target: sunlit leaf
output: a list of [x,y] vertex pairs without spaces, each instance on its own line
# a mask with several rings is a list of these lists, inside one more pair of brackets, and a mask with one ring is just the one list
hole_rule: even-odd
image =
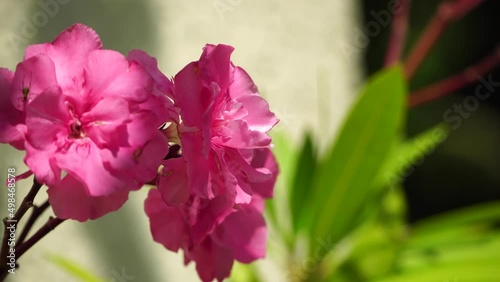
[[403,75],[400,67],[395,67],[378,74],[371,80],[361,93],[358,101],[350,113],[334,145],[327,156],[318,169],[310,195],[314,199],[303,214],[311,221],[310,233],[312,245],[314,239],[330,237],[333,241],[337,241],[351,229],[354,224],[353,219],[360,210],[363,203],[370,193],[370,189],[375,178],[390,151],[391,147],[397,137],[404,118],[405,108],[406,87]]

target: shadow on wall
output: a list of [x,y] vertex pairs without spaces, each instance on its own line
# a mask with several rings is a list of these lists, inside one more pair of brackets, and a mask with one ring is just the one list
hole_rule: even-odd
[[17,40],[21,41],[26,44],[30,43],[51,41],[59,32],[76,22],[84,23],[97,31],[104,44],[104,48],[117,50],[124,54],[135,48],[143,49],[154,55],[154,49],[157,45],[157,30],[154,24],[154,10],[151,6],[151,1],[117,0],[104,1],[98,0],[77,1],[73,0],[45,0],[43,1],[35,1],[28,10],[25,18],[21,24]]
[[[153,22],[154,12],[150,1],[122,0],[112,0],[108,1],[96,0],[77,1],[73,0],[46,0],[34,2],[27,11],[26,18],[22,23],[19,30],[25,45],[42,42],[51,42],[57,34],[77,21],[93,28],[100,36],[105,49],[114,49],[126,55],[131,49],[142,49],[153,55],[157,44],[157,31]],[[153,266],[148,260],[148,255],[141,246],[134,233],[134,229],[136,224],[130,216],[131,211],[129,205],[122,212],[111,214],[101,219],[84,224],[81,229],[91,238],[95,249],[99,251],[100,256],[97,260],[105,263],[100,268],[105,271],[111,270],[111,281],[117,280],[122,281],[120,277],[116,277],[112,275],[122,275],[122,269],[133,274],[136,281],[153,281],[155,276]]]

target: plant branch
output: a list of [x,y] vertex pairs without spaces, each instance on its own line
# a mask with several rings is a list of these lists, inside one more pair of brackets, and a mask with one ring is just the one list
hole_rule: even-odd
[[408,80],[412,78],[424,59],[428,54],[449,24],[460,19],[478,5],[485,0],[457,0],[455,1],[445,1],[440,4],[436,12],[426,27],[423,33],[410,53],[405,65],[405,74]]
[[51,231],[55,229],[58,225],[65,221],[65,219],[56,218],[50,217],[46,224],[39,229],[33,236],[24,243],[19,246],[16,250],[16,257],[19,258],[28,250],[35,244]]
[[410,95],[408,103],[410,107],[415,107],[437,99],[448,95],[476,81],[481,76],[491,71],[500,64],[500,44],[494,52],[483,59],[478,63],[469,67],[464,71],[425,87],[415,91]]
[[32,227],[36,221],[40,216],[50,205],[50,204],[47,199],[46,203],[45,201],[41,206],[35,206],[33,207],[33,211],[20,236],[18,240],[18,244],[22,244],[24,242]]
[[394,15],[392,22],[391,33],[386,54],[385,62],[385,66],[390,66],[400,61],[401,60],[406,38],[408,27],[409,16],[410,6],[410,0],[401,0],[401,7],[402,11]]
[[[39,191],[43,185],[39,183],[34,178],[33,184],[30,190],[23,200],[19,208],[11,219],[7,217],[3,219],[4,225],[4,235],[2,240],[2,244],[0,252],[0,281],[4,279],[8,271],[7,262],[7,256],[9,253],[9,243],[10,233],[15,232],[15,228],[17,228],[18,223],[25,214],[33,205],[34,199]],[[13,232],[9,226],[10,225],[14,226]]]

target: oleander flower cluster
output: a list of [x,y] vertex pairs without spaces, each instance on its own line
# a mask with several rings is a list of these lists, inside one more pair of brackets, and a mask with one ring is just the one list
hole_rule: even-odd
[[270,149],[271,141],[268,133],[278,121],[248,74],[231,62],[232,47],[225,45],[206,45],[199,60],[190,63],[170,79],[159,70],[156,59],[141,50],[134,50],[125,56],[116,51],[103,49],[101,40],[94,30],[82,24],[75,24],[61,33],[53,42],[29,46],[14,72],[0,67],[0,141],[26,152],[24,161],[39,183],[46,185],[50,204],[57,217],[82,221],[95,219],[118,209],[127,201],[129,193],[149,183],[156,184],[157,189],[151,189],[144,205],[154,240],[174,252],[183,250],[186,264],[193,260],[202,281],[222,280],[229,276],[234,260],[246,263],[265,256],[267,229],[262,215],[265,199],[271,198],[279,168]]

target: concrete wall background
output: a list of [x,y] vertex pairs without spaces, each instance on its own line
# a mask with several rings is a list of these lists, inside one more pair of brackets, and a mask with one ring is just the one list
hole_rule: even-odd
[[[198,59],[205,43],[225,43],[235,46],[233,62],[245,68],[253,78],[281,121],[275,130],[287,134],[295,145],[306,130],[311,130],[323,146],[331,139],[352,102],[360,80],[360,59],[353,57],[348,61],[338,46],[338,42],[347,41],[352,37],[352,26],[358,22],[358,9],[356,1],[326,0],[311,1],[299,0],[283,1],[271,0],[210,0],[172,1],[95,0],[89,1],[67,0],[51,1],[5,0],[0,3],[0,66],[13,69],[22,58],[24,47],[35,42],[51,41],[59,32],[74,22],[80,22],[90,25],[101,35],[105,48],[116,49],[125,53],[134,48],[141,48],[158,58],[162,71],[172,76],[189,62]],[[9,281],[75,281],[46,258],[51,253],[60,254],[112,281],[114,270],[119,274],[124,267],[127,274],[136,276],[135,281],[196,281],[194,266],[182,267],[182,256],[170,253],[151,240],[147,219],[142,210],[142,204],[148,191],[144,190],[131,194],[130,200],[123,209],[98,220],[81,224],[74,222],[65,222],[22,258],[18,274],[9,276]],[[16,167],[18,172],[27,170],[22,161],[24,153],[0,144],[0,180],[5,181],[7,167]],[[285,281],[282,271],[275,264],[267,263],[268,281]],[[57,3],[59,11],[47,16],[46,24],[42,20],[44,11],[40,3]],[[30,185],[30,180],[19,182],[17,198],[20,202]],[[40,24],[30,38],[24,31],[28,22],[35,22],[38,15]],[[6,193],[0,193],[0,215],[6,216]],[[43,190],[39,195],[38,203],[46,196]]]

